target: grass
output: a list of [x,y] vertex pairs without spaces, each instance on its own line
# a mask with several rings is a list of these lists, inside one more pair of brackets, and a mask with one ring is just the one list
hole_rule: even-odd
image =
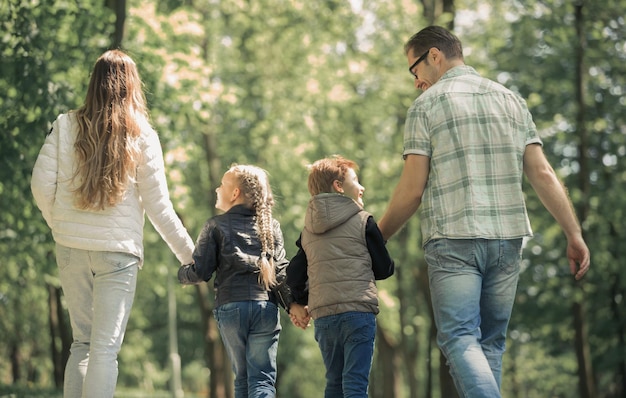
[[[14,386],[0,385],[0,398],[62,398],[62,391],[54,389],[32,388],[21,386]],[[115,395],[115,398],[172,398],[173,396],[172,392],[168,391],[153,391],[147,392],[134,389],[122,389],[118,388]],[[200,396],[189,393],[185,393],[183,398],[201,398]]]

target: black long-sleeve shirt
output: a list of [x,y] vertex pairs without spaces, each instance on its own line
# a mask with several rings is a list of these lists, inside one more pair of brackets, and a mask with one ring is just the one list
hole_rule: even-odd
[[[367,219],[365,235],[367,247],[371,257],[372,263],[372,269],[376,280],[383,280],[393,275],[395,269],[395,265],[387,250],[382,234],[372,216]],[[299,249],[297,253],[291,260],[287,269],[287,284],[291,290],[294,299],[298,304],[305,305],[308,303],[308,276],[307,272],[308,264],[306,254],[301,245],[301,234],[296,243]]]

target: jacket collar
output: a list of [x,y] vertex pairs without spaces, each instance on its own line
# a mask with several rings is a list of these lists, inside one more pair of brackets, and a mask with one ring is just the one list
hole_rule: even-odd
[[251,215],[255,215],[255,210],[249,208],[244,205],[240,204],[241,205],[236,205],[229,209],[225,214],[234,214]]

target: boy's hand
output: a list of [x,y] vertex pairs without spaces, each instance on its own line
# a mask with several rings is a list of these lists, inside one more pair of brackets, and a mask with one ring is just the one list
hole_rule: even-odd
[[291,321],[293,325],[300,328],[304,330],[310,325],[310,321],[311,317],[308,311],[308,307],[295,303],[291,303],[289,310],[289,314]]

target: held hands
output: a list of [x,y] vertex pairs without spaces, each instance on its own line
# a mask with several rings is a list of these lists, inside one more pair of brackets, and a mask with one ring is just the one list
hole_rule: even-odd
[[291,321],[293,325],[300,328],[304,330],[310,325],[310,321],[311,317],[308,311],[308,307],[295,303],[291,303],[289,310],[289,314]]
[[180,284],[184,285],[188,285],[199,284],[203,282],[203,280],[197,276],[197,275],[194,271],[194,263],[188,264],[183,264],[179,267],[177,275]]

